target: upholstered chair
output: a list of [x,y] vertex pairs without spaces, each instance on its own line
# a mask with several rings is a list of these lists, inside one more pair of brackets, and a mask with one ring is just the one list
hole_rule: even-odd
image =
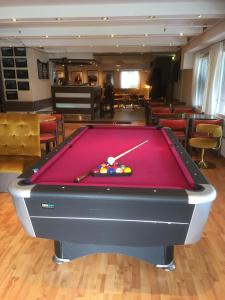
[[29,167],[36,163],[41,156],[40,141],[40,132],[39,119],[37,115],[25,113],[0,113],[0,192],[3,192],[7,191],[8,184],[15,178]]
[[45,144],[45,148],[46,152],[47,153],[51,151],[51,144],[54,148],[56,146],[58,142],[57,137],[57,121],[55,120],[51,121],[42,121],[40,124],[40,142],[41,144]]
[[187,125],[187,120],[185,119],[160,119],[159,122],[159,126],[166,127],[172,128],[171,129],[177,138],[181,143],[185,144]]
[[191,138],[189,141],[190,146],[196,148],[202,149],[201,155],[201,159],[198,163],[199,168],[206,168],[210,167],[210,164],[206,162],[204,157],[205,151],[205,149],[213,149],[217,150],[219,149],[221,145],[222,133],[222,128],[220,125],[208,124],[198,124],[196,127],[196,133],[200,134],[204,134],[202,136],[196,137]]

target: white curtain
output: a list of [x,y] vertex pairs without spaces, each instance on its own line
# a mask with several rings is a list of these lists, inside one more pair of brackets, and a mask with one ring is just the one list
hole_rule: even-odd
[[197,97],[197,86],[198,70],[198,65],[200,54],[198,53],[196,53],[194,59],[193,75],[192,82],[192,102],[194,106],[199,106],[198,100]]
[[206,85],[203,102],[202,111],[206,113],[207,114],[214,114],[216,111],[216,103],[218,102],[218,98],[220,89],[220,79],[219,77],[221,73],[222,58],[223,52],[223,43],[221,42],[210,47],[209,53],[208,70],[208,74],[207,78]]

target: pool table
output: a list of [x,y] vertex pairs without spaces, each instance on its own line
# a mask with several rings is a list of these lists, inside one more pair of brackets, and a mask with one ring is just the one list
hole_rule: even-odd
[[[75,258],[93,253],[106,252],[115,252],[136,257],[149,262],[159,267],[171,270],[175,268],[174,259],[174,246],[196,243],[200,238],[212,204],[216,197],[216,192],[213,186],[208,183],[188,154],[169,128],[160,128],[136,126],[94,126],[90,125],[77,130],[61,144],[29,170],[14,181],[9,188],[12,195],[18,218],[26,232],[33,237],[52,239],[55,243],[55,260],[58,264]],[[132,176],[93,176],[92,172],[99,164],[103,163],[111,156],[115,157],[147,140],[147,142],[119,158],[118,162],[130,167],[132,171]],[[75,178],[84,176],[80,182],[76,182]]]

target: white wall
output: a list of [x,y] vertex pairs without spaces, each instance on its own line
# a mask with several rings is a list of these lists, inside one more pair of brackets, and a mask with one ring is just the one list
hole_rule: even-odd
[[34,49],[28,48],[27,49],[27,57],[29,72],[29,77],[31,92],[31,96],[30,94],[24,95],[23,101],[24,100],[31,101],[35,101],[43,99],[46,99],[51,97],[51,84],[50,79],[39,79],[38,76],[37,60],[39,59],[42,62],[48,62],[48,54],[42,52]]

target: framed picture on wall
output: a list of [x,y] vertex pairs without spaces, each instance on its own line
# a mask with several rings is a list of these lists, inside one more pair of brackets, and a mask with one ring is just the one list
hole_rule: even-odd
[[28,79],[29,78],[28,75],[28,70],[26,69],[19,69],[21,70],[16,70],[17,76],[17,78],[22,79]]
[[48,63],[41,62],[38,58],[37,62],[38,74],[38,78],[41,79],[47,79],[49,78],[48,71]]
[[110,80],[113,86],[114,84],[114,71],[103,71],[103,86],[104,84],[104,83]]
[[24,47],[14,47],[14,55],[17,56],[26,56],[26,48]]
[[16,67],[19,68],[27,68],[27,59],[25,58],[15,58]]
[[83,75],[81,71],[72,71],[71,74],[71,79],[73,84],[78,85],[82,84],[83,82]]
[[13,69],[5,69],[3,70],[4,76],[4,78],[7,79],[15,79],[16,78],[15,74],[15,70]]
[[98,83],[98,71],[93,70],[93,71],[91,70],[89,71],[87,71],[88,81],[89,84],[92,85],[97,85]]
[[15,89],[16,91],[17,87],[16,80],[5,80],[5,86],[6,90],[9,89]]
[[13,48],[11,47],[3,47],[1,48],[2,56],[13,56]]
[[18,86],[18,90],[30,90],[29,81],[19,81],[17,82]]
[[7,100],[18,100],[18,95],[17,91],[6,91],[6,96]]
[[2,63],[4,68],[13,68],[14,66],[14,58],[2,58]]

